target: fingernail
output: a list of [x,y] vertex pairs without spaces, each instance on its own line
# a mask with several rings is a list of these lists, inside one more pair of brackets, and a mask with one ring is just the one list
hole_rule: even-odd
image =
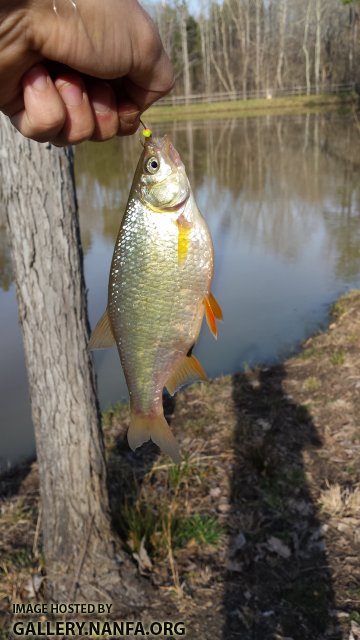
[[92,105],[96,113],[100,114],[104,114],[108,113],[111,107],[112,103],[112,98],[113,92],[110,86],[102,82],[101,94],[97,93],[97,97],[93,100],[90,92],[89,95]]
[[140,110],[128,113],[123,113],[119,114],[120,123],[130,126],[134,124],[139,116],[140,112]]
[[24,80],[33,88],[38,91],[44,91],[48,86],[48,79],[49,77],[43,67],[39,66],[33,66],[24,76]]
[[84,101],[84,97],[82,89],[76,84],[64,83],[58,89],[61,96],[66,105],[76,107],[81,105]]

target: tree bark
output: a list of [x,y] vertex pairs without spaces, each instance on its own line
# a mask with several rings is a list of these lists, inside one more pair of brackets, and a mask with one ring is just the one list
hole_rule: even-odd
[[315,8],[316,18],[316,31],[315,54],[315,78],[316,94],[319,94],[319,86],[320,68],[321,46],[321,0],[316,0]]
[[203,71],[204,83],[204,89],[205,95],[209,95],[209,82],[207,60],[208,55],[207,51],[207,47],[205,27],[205,20],[204,16],[200,15],[199,20],[199,25],[201,42],[202,60]]
[[190,72],[189,62],[188,47],[187,31],[186,26],[186,20],[187,12],[184,2],[180,9],[180,27],[181,31],[182,53],[183,57],[184,79],[184,86],[185,104],[189,104],[189,96],[191,95]]
[[220,10],[221,18],[221,31],[222,35],[223,53],[226,71],[231,91],[235,92],[235,87],[232,73],[230,69],[229,58],[227,48],[226,27],[224,11],[224,6],[223,4]]
[[256,0],[256,73],[255,80],[256,84],[257,98],[260,94],[260,51],[261,35],[260,12],[260,6],[261,0]]
[[280,27],[280,45],[278,62],[277,69],[277,84],[279,88],[283,88],[282,77],[282,68],[284,56],[285,44],[285,31],[287,12],[287,0],[283,0],[281,4],[281,9],[280,14],[281,12]]
[[[17,133],[6,117],[0,114],[0,162],[1,194],[5,207],[10,239],[19,318],[22,329],[38,458],[45,563],[49,598],[63,602],[74,594],[73,579],[77,577],[76,600],[96,601],[107,595],[109,599],[115,598],[121,607],[141,605],[143,598],[131,560],[124,558],[120,567],[116,558],[115,539],[112,535],[106,483],[106,467],[93,361],[86,348],[89,335],[89,327],[73,168],[73,149],[61,149],[27,140]],[[80,574],[76,576],[80,557],[85,552]]]
[[313,0],[309,0],[308,3],[305,20],[304,34],[303,45],[303,49],[305,56],[305,69],[306,79],[307,91],[307,95],[310,95],[311,90],[310,81],[310,65],[309,52],[307,48],[307,41],[310,18],[311,4]]

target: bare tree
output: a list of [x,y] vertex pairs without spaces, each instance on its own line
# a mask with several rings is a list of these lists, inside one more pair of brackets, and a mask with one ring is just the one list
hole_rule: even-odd
[[319,92],[319,83],[320,71],[321,49],[321,25],[322,11],[321,0],[315,0],[316,27],[315,57],[315,80],[316,94],[320,93]]
[[27,140],[17,133],[5,116],[0,115],[1,193],[5,208],[9,233],[20,323],[22,327],[38,459],[45,561],[48,595],[55,600],[66,601],[74,596],[90,601],[99,600],[99,591],[111,599],[115,596],[120,606],[139,605],[144,600],[131,565],[125,557],[120,568],[116,558],[115,539],[111,530],[106,483],[106,468],[93,361],[86,349],[89,333],[82,255],[74,181],[72,149],[61,149]]
[[310,15],[312,3],[312,0],[308,0],[308,4],[305,19],[304,34],[303,45],[303,49],[305,56],[305,69],[306,79],[307,91],[307,95],[310,95],[311,90],[310,87],[310,63],[309,52],[307,48],[307,43],[309,27]]
[[188,45],[187,30],[186,19],[187,21],[187,10],[185,2],[183,2],[180,8],[180,26],[181,32],[182,52],[183,58],[184,80],[184,86],[185,104],[188,104],[188,99],[191,94],[190,70],[189,61]]
[[221,16],[221,27],[223,51],[224,60],[226,72],[230,87],[231,91],[235,91],[235,87],[232,73],[230,69],[228,50],[227,44],[226,29],[226,25],[224,13],[224,4],[219,11]]
[[230,0],[226,0],[232,18],[235,24],[239,41],[241,46],[242,60],[242,83],[243,99],[247,100],[247,72],[249,60],[249,51],[248,51],[250,39],[250,25],[249,2],[242,3],[242,0],[238,0],[235,4],[237,7],[236,13]]
[[260,86],[260,54],[261,34],[260,13],[262,0],[256,0],[256,76],[255,85],[256,83],[257,96],[259,96]]
[[288,0],[283,0],[280,4],[279,15],[280,13],[280,38],[279,55],[277,69],[277,85],[281,88],[283,87],[282,80],[282,69],[284,56],[285,44],[285,28],[286,24],[287,12]]

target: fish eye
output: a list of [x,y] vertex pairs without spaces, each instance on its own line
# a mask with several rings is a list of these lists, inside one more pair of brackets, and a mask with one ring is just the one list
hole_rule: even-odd
[[148,173],[152,174],[156,173],[159,167],[159,161],[154,157],[150,157],[146,164],[146,166],[145,168]]

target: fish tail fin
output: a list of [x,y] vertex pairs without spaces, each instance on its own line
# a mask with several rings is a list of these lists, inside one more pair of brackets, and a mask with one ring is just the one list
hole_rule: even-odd
[[171,457],[175,464],[179,464],[180,458],[179,444],[172,433],[164,416],[163,413],[153,417],[143,416],[131,411],[130,420],[130,425],[128,433],[128,442],[131,449],[134,450],[150,439],[162,449],[162,451]]

